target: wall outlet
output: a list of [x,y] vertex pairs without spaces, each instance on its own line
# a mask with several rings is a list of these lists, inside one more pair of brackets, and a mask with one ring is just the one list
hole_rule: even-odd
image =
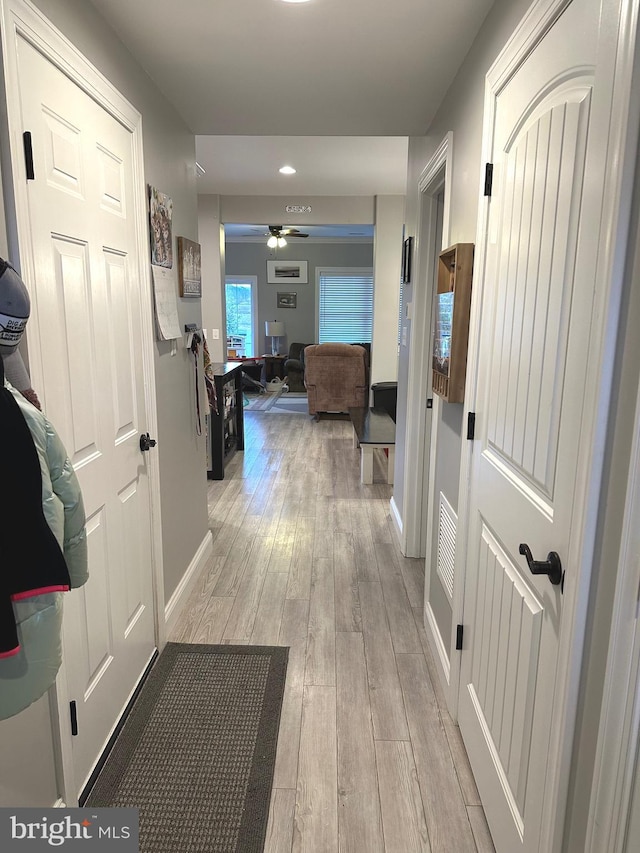
[[220,333],[219,329],[212,329],[212,339],[217,340],[220,338]]

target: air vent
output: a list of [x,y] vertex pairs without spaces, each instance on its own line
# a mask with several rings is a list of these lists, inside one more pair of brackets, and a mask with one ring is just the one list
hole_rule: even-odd
[[448,597],[451,602],[453,601],[455,554],[455,546],[457,519],[457,515],[442,492],[440,495],[438,534],[437,571]]

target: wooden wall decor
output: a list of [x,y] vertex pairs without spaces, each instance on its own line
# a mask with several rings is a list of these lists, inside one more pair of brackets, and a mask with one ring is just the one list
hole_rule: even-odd
[[440,253],[438,262],[437,291],[432,368],[433,376],[433,391],[447,402],[463,403],[466,372],[474,244],[470,243],[458,243]]

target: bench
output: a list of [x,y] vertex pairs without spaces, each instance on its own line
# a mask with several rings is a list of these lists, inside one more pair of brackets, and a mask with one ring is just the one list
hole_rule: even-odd
[[393,484],[394,476],[395,448],[395,423],[389,414],[383,409],[360,407],[349,408],[350,418],[354,428],[354,447],[360,447],[361,453],[361,483],[366,484],[373,484],[373,448],[382,448],[387,450],[387,483]]

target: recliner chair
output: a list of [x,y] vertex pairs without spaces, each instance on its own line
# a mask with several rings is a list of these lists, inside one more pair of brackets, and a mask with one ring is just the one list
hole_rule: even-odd
[[305,384],[307,389],[309,413],[316,416],[321,412],[347,412],[350,407],[367,407],[368,383],[368,355],[366,349],[358,345],[339,343],[324,343],[307,346],[304,352]]

